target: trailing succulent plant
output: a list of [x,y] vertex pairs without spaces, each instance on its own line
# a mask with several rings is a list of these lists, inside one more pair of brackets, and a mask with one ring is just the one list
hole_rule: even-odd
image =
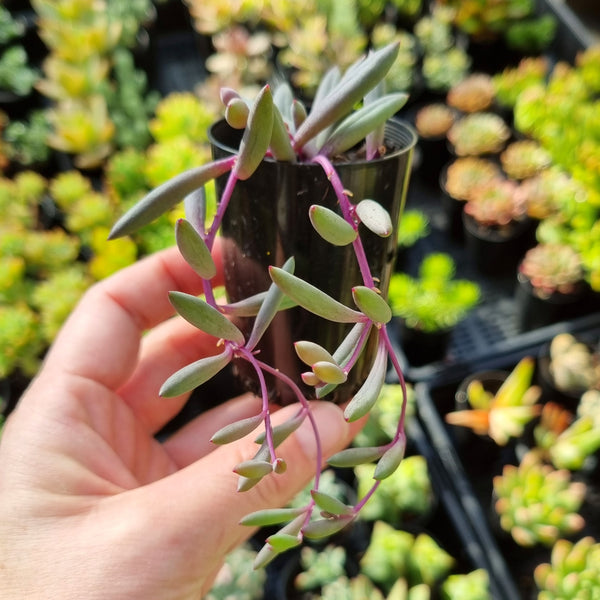
[[556,600],[564,598],[584,599],[593,598],[598,590],[598,581],[600,581],[600,543],[590,536],[586,536],[575,542],[564,539],[560,539],[554,544],[551,555],[550,563],[543,563],[537,566],[534,571],[534,579],[539,591],[538,600]]
[[[178,219],[174,236],[180,251],[204,282],[204,299],[174,291],[169,296],[178,313],[197,327],[220,338],[219,353],[190,364],[169,377],[160,390],[161,397],[175,396],[191,391],[237,359],[249,362],[261,383],[262,409],[255,416],[231,423],[213,434],[214,444],[230,443],[265,425],[254,458],[241,462],[233,469],[239,476],[238,491],[247,491],[267,475],[285,472],[286,466],[276,449],[306,418],[312,424],[318,449],[312,497],[304,507],[260,511],[246,516],[241,523],[249,526],[282,525],[281,529],[271,535],[256,557],[255,567],[264,566],[280,553],[300,545],[303,539],[330,535],[355,519],[362,506],[375,491],[380,481],[390,475],[402,460],[406,442],[402,409],[393,440],[381,446],[345,450],[328,460],[332,466],[353,467],[360,463],[377,461],[372,489],[352,507],[320,491],[319,482],[322,459],[319,436],[306,396],[287,374],[262,361],[255,351],[259,341],[277,312],[296,305],[325,319],[348,324],[348,337],[332,352],[312,342],[299,340],[294,344],[297,354],[308,367],[301,379],[314,388],[314,396],[323,397],[346,379],[370,337],[375,336],[377,351],[369,375],[344,410],[349,422],[363,417],[375,405],[386,376],[388,357],[402,382],[402,374],[385,326],[393,315],[369,269],[366,253],[358,231],[359,223],[385,238],[395,232],[389,214],[373,200],[361,199],[355,204],[342,184],[332,160],[365,139],[366,160],[378,157],[383,148],[384,124],[406,103],[406,93],[382,94],[380,84],[398,54],[398,44],[391,44],[360,59],[343,73],[334,67],[322,80],[310,112],[292,98],[291,89],[284,84],[274,91],[267,84],[250,104],[232,89],[221,90],[227,123],[244,131],[238,153],[183,172],[152,191],[117,221],[109,236],[114,239],[139,229],[185,199],[187,218]],[[266,156],[277,160],[321,165],[336,194],[341,215],[320,205],[312,205],[308,216],[318,234],[333,245],[352,245],[364,281],[352,289],[356,308],[346,306],[295,275],[293,257],[282,266],[268,269],[273,283],[268,290],[235,304],[217,303],[211,280],[217,270],[210,254],[236,182],[248,179]],[[265,376],[273,376],[292,390],[301,408],[291,419],[273,427]],[[229,178],[212,222],[207,226],[203,216],[203,185],[227,173]],[[252,332],[246,337],[228,317],[256,315]]]
[[507,376],[495,393],[485,388],[483,382],[479,379],[473,379],[466,387],[466,410],[459,410],[445,414],[445,421],[453,425],[467,427],[473,430],[477,435],[487,435],[499,445],[506,445],[510,439],[522,435],[525,426],[529,421],[540,413],[541,407],[537,402],[541,395],[541,387],[532,384],[535,365],[533,357],[524,357]]
[[583,503],[588,487],[582,482],[572,481],[570,473],[567,469],[555,469],[541,460],[539,452],[533,450],[525,454],[519,465],[505,465],[501,475],[494,476],[493,487],[496,498],[495,509],[500,518],[500,526],[510,534],[519,545],[528,547],[538,544],[552,546],[559,538],[577,533],[584,527],[584,518],[578,513]]

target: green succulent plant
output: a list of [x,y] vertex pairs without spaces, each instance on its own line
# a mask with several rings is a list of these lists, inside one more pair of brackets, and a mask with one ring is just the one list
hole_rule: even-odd
[[454,45],[453,47],[443,52],[432,52],[427,54],[423,57],[422,68],[422,73],[425,84],[427,88],[436,92],[446,92],[454,85],[466,77],[470,69],[472,60],[464,49]]
[[591,345],[585,343],[572,334],[565,332],[554,336],[550,342],[549,349],[549,369],[555,386],[562,391],[584,391],[594,389],[600,389],[600,353]]
[[472,189],[470,197],[464,207],[464,212],[471,217],[482,227],[501,229],[521,220],[525,217],[526,209],[525,200],[519,192],[519,186],[513,181],[502,177]]
[[492,80],[495,88],[496,100],[501,106],[510,108],[514,107],[521,92],[530,87],[544,83],[550,69],[550,65],[547,57],[527,57],[520,60],[517,66],[511,67],[507,67],[502,71],[492,76]]
[[488,600],[491,598],[489,573],[484,569],[481,568],[465,574],[451,574],[441,585],[441,597],[445,600]]
[[472,197],[473,191],[484,185],[497,181],[501,176],[500,170],[496,164],[487,158],[468,156],[455,159],[449,164],[446,170],[443,185],[446,192],[453,198],[460,201],[464,201],[468,200]]
[[[323,79],[309,112],[293,98],[290,86],[283,85],[273,91],[267,84],[250,103],[232,89],[223,89],[221,95],[228,123],[243,130],[239,152],[200,166],[194,166],[159,185],[123,215],[110,230],[111,240],[133,233],[171,210],[185,198],[194,220],[177,219],[174,233],[179,250],[204,281],[204,299],[174,291],[170,295],[171,303],[186,320],[223,340],[219,353],[186,366],[167,379],[159,394],[169,397],[190,391],[226,367],[235,358],[248,361],[262,378],[266,374],[274,375],[293,390],[301,407],[299,414],[275,429],[270,424],[270,400],[264,388],[262,408],[255,416],[225,426],[211,437],[214,443],[229,443],[265,424],[255,458],[236,465],[240,492],[251,488],[268,474],[284,472],[285,466],[277,455],[277,446],[309,416],[310,405],[290,377],[254,356],[256,345],[277,312],[295,304],[328,320],[349,323],[351,337],[332,353],[310,341],[295,342],[296,353],[309,368],[301,377],[321,398],[346,379],[371,331],[376,334],[377,358],[363,385],[345,408],[346,419],[355,420],[367,414],[376,402],[385,379],[388,356],[402,376],[385,327],[392,317],[388,304],[377,291],[358,232],[358,221],[382,237],[394,233],[390,215],[371,199],[351,201],[338,176],[333,159],[363,141],[366,161],[378,157],[383,146],[385,124],[407,101],[406,93],[385,94],[379,85],[398,55],[398,44],[392,44],[362,57],[346,70],[332,69]],[[310,220],[319,235],[334,245],[352,245],[364,283],[352,288],[356,309],[346,306],[295,275],[293,257],[279,267],[271,266],[269,272],[273,283],[267,291],[234,305],[218,304],[211,284],[216,268],[210,253],[236,182],[248,179],[266,156],[282,161],[315,163],[324,170],[338,199],[341,213],[316,205],[310,209]],[[248,526],[283,525],[281,529],[268,537],[254,564],[264,566],[280,553],[300,545],[304,538],[327,537],[355,519],[366,499],[351,507],[320,490],[320,472],[316,472],[310,501],[303,507],[259,511],[242,519]],[[402,458],[405,445],[403,410],[394,437],[388,444],[372,448],[348,449],[331,458],[330,465],[351,467],[364,462],[378,461],[372,491],[395,470]],[[196,191],[224,174],[229,181],[217,204],[219,208],[210,226],[204,222],[205,197]],[[256,316],[248,338],[225,316],[238,314]],[[322,510],[320,519],[310,518]]]
[[22,166],[29,168],[46,163],[50,157],[50,149],[47,142],[50,131],[50,127],[43,110],[33,110],[25,120],[11,121],[3,131],[2,136],[8,146],[7,153],[10,161]]
[[505,465],[502,474],[494,477],[493,486],[496,497],[495,510],[499,516],[501,528],[509,533],[517,544],[527,547],[539,544],[551,546],[562,537],[574,534],[584,527],[584,519],[579,513],[586,494],[586,485],[582,482],[571,481],[570,471],[563,469],[558,470],[542,462],[538,452],[533,450],[525,454],[518,465]]
[[510,129],[502,117],[494,113],[488,112],[476,112],[464,116],[456,121],[448,132],[447,136],[457,156],[473,156],[499,153],[505,146],[511,135]]
[[4,46],[12,41],[20,39],[24,35],[25,29],[23,21],[15,19],[9,9],[3,6],[0,6],[0,44]]
[[403,214],[399,222],[398,227],[397,239],[399,247],[407,248],[413,246],[418,240],[427,236],[430,231],[430,226],[429,219],[425,213],[416,209],[407,209]]
[[554,544],[551,555],[550,563],[543,563],[537,566],[534,571],[534,579],[539,591],[538,600],[558,600],[564,598],[571,598],[579,600],[585,600],[594,598],[598,589],[598,582],[600,578],[600,543],[590,536],[586,536],[575,542],[561,538]]
[[27,54],[25,48],[21,46],[11,46],[0,55],[0,89],[12,92],[19,96],[26,96],[30,94],[40,76],[38,70],[29,65]]
[[404,273],[393,273],[388,293],[393,314],[405,320],[408,326],[426,331],[437,331],[453,327],[464,318],[479,303],[481,292],[479,286],[476,282],[464,279],[455,279],[455,263],[450,255],[443,253],[433,253],[426,256],[419,267],[419,272],[416,278]]
[[525,139],[515,141],[507,145],[500,155],[500,160],[502,168],[508,177],[519,180],[533,177],[551,165],[552,160],[550,155],[539,143],[534,140]]

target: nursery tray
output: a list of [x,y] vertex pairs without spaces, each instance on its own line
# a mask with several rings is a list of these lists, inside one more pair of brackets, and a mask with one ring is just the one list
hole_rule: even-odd
[[[440,465],[435,473],[440,479],[440,485],[452,490],[445,495],[459,504],[466,517],[464,526],[472,528],[480,546],[484,548],[492,577],[499,585],[498,595],[494,595],[494,599],[509,600],[527,600],[535,596],[536,587],[533,581],[533,570],[535,566],[550,559],[550,549],[537,547],[533,549],[518,548],[506,532],[501,531],[494,515],[492,500],[492,477],[500,472],[505,463],[517,464],[521,451],[518,445],[502,449],[494,460],[484,453],[470,451],[467,446],[458,443],[458,431],[465,429],[446,424],[443,417],[454,408],[454,394],[463,376],[442,383],[420,382],[415,385],[419,421]],[[598,540],[600,536],[600,509],[598,480],[592,478],[588,483],[588,494],[581,510],[587,525],[577,536],[591,535]],[[518,360],[528,354],[538,358],[541,348],[537,345],[510,357],[502,357],[483,366],[481,370],[494,369],[509,371],[514,367]],[[598,339],[600,328],[585,330]],[[473,467],[474,459],[480,459],[479,467]],[[574,479],[582,477],[576,473]]]

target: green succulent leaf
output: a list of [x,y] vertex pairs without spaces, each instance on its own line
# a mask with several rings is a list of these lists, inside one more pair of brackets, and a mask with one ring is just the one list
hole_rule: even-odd
[[329,458],[327,462],[333,467],[346,468],[352,468],[361,464],[371,463],[381,458],[386,450],[382,447],[353,447],[340,451]]
[[[279,310],[284,294],[278,286],[272,283],[261,305],[253,325],[253,327],[246,345],[249,350],[252,350],[260,340],[266,330]],[[286,272],[293,273],[295,265],[294,258],[289,258],[281,268]]]
[[273,101],[274,105],[279,111],[285,123],[292,125],[292,107],[294,100],[294,96],[293,91],[288,82],[285,81],[280,83],[274,88],[273,95]]
[[340,515],[336,517],[325,519],[319,519],[309,522],[306,526],[303,531],[305,537],[311,539],[321,539],[332,535],[338,532],[351,522],[354,517],[350,515]]
[[404,457],[405,451],[405,443],[402,441],[398,441],[389,448],[377,463],[373,476],[374,479],[379,480],[385,479],[395,472]]
[[374,322],[384,324],[389,322],[392,317],[392,311],[385,299],[381,295],[371,288],[364,286],[355,286],[352,291],[353,298],[358,308]]
[[271,473],[273,469],[271,462],[255,459],[251,459],[237,464],[233,470],[237,474],[250,479],[256,479],[261,478]]
[[296,156],[292,146],[289,132],[283,117],[277,107],[273,106],[273,123],[271,140],[270,144],[270,148],[274,159],[281,161],[295,162]]
[[[277,447],[302,424],[306,416],[305,412],[301,410],[289,419],[282,423],[272,428],[273,442],[274,446]],[[266,438],[266,434],[263,432],[255,439],[256,443],[263,444]]]
[[230,99],[226,106],[225,113],[225,120],[233,129],[244,129],[247,125],[249,114],[249,108],[247,103],[240,97]]
[[274,509],[267,509],[256,511],[245,516],[240,520],[240,524],[246,526],[259,527],[263,527],[272,525],[276,525],[288,522],[291,518],[295,517],[304,512],[304,509],[300,508],[276,508]]
[[185,219],[179,219],[176,224],[175,230],[176,242],[180,252],[186,261],[201,278],[210,279],[216,275],[216,266],[212,258],[210,251],[202,238],[190,222]]
[[[247,297],[237,302],[221,305],[220,308],[224,314],[226,314],[238,317],[253,317],[257,315],[262,304],[267,296],[267,291]],[[283,310],[297,306],[296,302],[287,296],[283,296],[278,310]]]
[[367,104],[347,117],[338,125],[320,148],[319,153],[328,156],[333,156],[342,153],[351,148],[364,139],[372,132],[376,130],[401,109],[408,99],[408,95],[404,93],[387,94],[372,103]]
[[250,110],[248,121],[240,144],[238,156],[233,171],[236,177],[241,180],[246,180],[251,176],[264,158],[268,150],[272,135],[273,123],[273,101],[269,85],[262,88]]
[[268,537],[266,541],[270,544],[275,551],[280,553],[291,549],[300,545],[302,541],[302,537],[298,535],[295,535],[278,532]]
[[364,383],[345,408],[344,415],[348,421],[354,421],[364,416],[369,412],[376,402],[385,381],[387,362],[387,352],[384,345],[380,344],[372,367]]
[[365,199],[356,204],[356,214],[364,225],[372,232],[381,237],[389,237],[393,231],[393,225],[389,214],[386,209],[381,206],[378,202],[370,199]]
[[328,361],[319,361],[312,365],[312,370],[319,379],[321,381],[325,383],[329,383],[338,385],[345,382],[347,378],[347,374],[336,364]]
[[323,206],[317,205],[312,205],[309,210],[309,218],[314,228],[321,237],[326,241],[336,246],[344,246],[350,244],[357,238],[358,234],[357,230],[341,216],[332,210]]
[[242,438],[253,431],[263,422],[264,418],[262,414],[257,415],[236,421],[235,421],[221,428],[211,437],[211,441],[216,444],[227,444]]
[[158,394],[163,397],[173,397],[190,391],[209,380],[226,366],[231,360],[232,356],[230,351],[227,348],[223,353],[203,358],[188,365],[179,370],[169,377],[163,384]]
[[338,499],[326,493],[312,489],[311,495],[317,506],[323,511],[332,515],[350,515],[353,511],[351,506],[349,506]]
[[294,146],[297,150],[303,147],[321,131],[327,127],[345,117],[364,96],[371,89],[383,78],[397,57],[399,46],[394,42],[377,51],[371,53],[359,61],[352,68],[351,75],[343,77],[337,85],[322,99],[317,108],[313,109],[298,129],[294,137]]
[[259,551],[256,555],[253,565],[253,568],[256,570],[261,569],[265,567],[277,557],[280,553],[275,550],[270,544],[265,544]]
[[302,124],[306,119],[307,115],[307,111],[305,106],[302,102],[298,100],[294,100],[292,107],[292,114],[294,129],[297,130]]
[[199,187],[231,170],[234,160],[230,156],[208,164],[185,171],[154,189],[128,211],[117,220],[110,233],[108,239],[115,239],[132,233],[151,222],[172,208]]
[[348,323],[357,322],[364,319],[363,315],[359,312],[353,310],[334,299],[321,290],[299,278],[277,267],[270,267],[269,271],[272,279],[283,291],[287,295],[304,308],[309,311],[328,320],[344,323]]
[[337,363],[333,357],[326,349],[312,341],[301,340],[294,343],[295,350],[301,361],[310,366],[319,361],[327,361],[331,363]]
[[218,310],[200,298],[183,292],[175,291],[169,292],[169,299],[179,314],[186,320],[206,333],[210,335],[230,341],[240,345],[244,344],[244,335],[227,317]]

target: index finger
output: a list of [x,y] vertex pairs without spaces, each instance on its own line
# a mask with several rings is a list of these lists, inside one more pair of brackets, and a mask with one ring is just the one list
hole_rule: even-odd
[[[64,325],[47,356],[44,368],[90,379],[114,390],[124,383],[135,368],[142,333],[173,315],[174,311],[168,297],[168,291],[177,290],[196,295],[202,291],[201,279],[184,260],[177,248],[173,247],[149,256],[96,284],[87,291]],[[214,247],[213,256],[217,266],[217,274],[213,281],[214,285],[222,284],[222,275],[220,245],[217,240]]]

